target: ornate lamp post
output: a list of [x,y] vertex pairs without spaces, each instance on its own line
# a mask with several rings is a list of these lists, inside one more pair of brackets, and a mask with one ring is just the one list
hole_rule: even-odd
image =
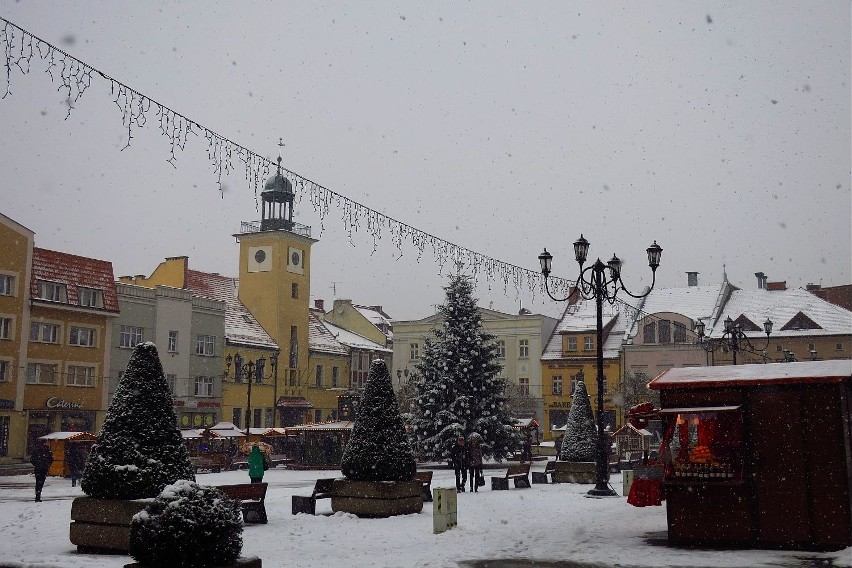
[[649,265],[652,270],[652,285],[644,294],[636,295],[627,290],[621,278],[621,260],[615,255],[605,264],[598,258],[594,264],[584,268],[590,243],[582,235],[573,245],[575,256],[580,268],[580,272],[573,290],[564,298],[556,298],[550,293],[547,282],[551,271],[552,255],[545,250],[539,257],[547,294],[555,301],[568,301],[575,293],[588,300],[594,299],[596,303],[597,327],[596,355],[597,371],[597,423],[598,437],[596,463],[596,486],[587,494],[594,497],[618,495],[609,487],[608,445],[603,422],[603,398],[604,384],[603,361],[603,324],[602,307],[605,300],[611,304],[615,302],[618,292],[622,291],[634,298],[643,298],[654,288],[656,270],[660,263],[662,248],[655,242],[646,250]]
[[[245,361],[242,356],[238,353],[233,356],[229,355],[225,357],[226,367],[226,377],[228,376],[232,363],[234,366],[234,382],[241,382],[243,377],[246,376],[247,388],[247,404],[245,420],[245,432],[248,437],[250,432],[252,407],[251,400],[252,382],[262,383],[264,380],[275,377],[275,387],[277,387],[277,378],[278,360],[279,352],[275,351],[270,356],[271,373],[266,377],[265,372],[266,358],[260,357],[254,361],[249,360]],[[273,405],[273,419],[275,411]]]
[[759,349],[754,346],[743,331],[742,325],[733,323],[729,315],[724,321],[724,331],[721,337],[717,340],[711,340],[705,336],[705,323],[699,319],[694,326],[699,339],[699,344],[706,352],[710,353],[717,350],[721,347],[725,347],[731,351],[733,359],[733,365],[737,365],[737,352],[744,350],[754,353],[763,352],[764,362],[767,356],[765,351],[768,346],[769,340],[773,325],[772,321],[767,319],[763,325],[766,336],[766,342],[764,346]]

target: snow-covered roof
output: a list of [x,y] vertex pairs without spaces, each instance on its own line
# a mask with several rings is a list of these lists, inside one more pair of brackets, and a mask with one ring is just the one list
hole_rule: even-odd
[[42,440],[76,440],[80,439],[85,440],[96,440],[96,434],[89,432],[65,431],[55,432],[38,437]]
[[258,348],[279,349],[276,343],[238,298],[238,279],[195,270],[186,270],[186,288],[195,294],[226,302],[225,333],[229,344]]
[[[111,262],[33,247],[32,274],[30,295],[33,300],[48,301],[39,299],[38,282],[43,280],[66,285],[66,296],[61,303],[82,307],[89,310],[118,313],[120,310],[116,290],[113,269]],[[80,288],[90,288],[101,292],[103,303],[101,307],[80,306],[78,293]]]
[[339,342],[344,345],[351,348],[389,353],[392,353],[392,349],[387,348],[364,337],[355,333],[334,325],[326,321],[322,321],[322,323],[335,338]]
[[287,427],[285,430],[289,433],[294,433],[308,431],[316,431],[337,430],[335,431],[351,430],[354,424],[352,421],[334,421],[332,422],[327,422]]
[[[577,303],[567,307],[549,339],[542,355],[541,360],[556,360],[565,358],[562,353],[562,334],[576,332],[596,332],[596,306],[594,300],[582,300]],[[634,310],[622,304],[610,305],[604,302],[603,311],[603,327],[610,330],[605,335],[603,349],[605,358],[613,358],[617,357],[627,330],[633,323]],[[585,357],[594,358],[597,353],[593,351],[586,354],[572,355],[571,359]],[[629,306],[639,306],[638,301],[624,302]]]
[[336,355],[349,355],[349,349],[338,340],[334,335],[326,326],[323,321],[319,319],[312,310],[309,314],[308,338],[310,351]]
[[653,389],[722,387],[729,386],[752,386],[760,384],[785,384],[839,382],[852,380],[852,360],[848,359],[835,360],[722,366],[700,367],[680,367],[666,370],[648,384]]
[[715,286],[695,286],[668,288],[654,288],[642,302],[640,318],[633,322],[627,337],[635,337],[638,332],[638,321],[649,315],[666,312],[680,314],[694,320],[710,318],[721,293],[723,293],[725,283],[722,288]]
[[[833,335],[849,335],[852,331],[852,311],[828,302],[802,288],[782,290],[768,290],[764,289],[734,290],[719,316],[715,322],[707,322],[707,335],[712,338],[721,336],[724,332],[724,320],[728,317],[736,321],[742,314],[761,329],[758,331],[743,330],[750,337],[765,337],[763,330],[763,322],[768,318],[773,322],[772,337],[818,336]],[[791,323],[800,312],[820,328],[798,329]],[[790,323],[789,329],[782,329]]]
[[382,310],[380,306],[368,306],[354,305],[353,303],[353,308],[371,323],[384,333],[388,339],[392,341],[393,337],[392,326],[390,317]]

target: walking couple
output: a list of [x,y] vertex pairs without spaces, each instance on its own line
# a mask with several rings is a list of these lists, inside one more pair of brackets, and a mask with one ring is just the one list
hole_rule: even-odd
[[470,483],[470,491],[474,492],[478,492],[478,487],[484,485],[484,479],[482,470],[483,460],[482,450],[479,444],[479,436],[473,433],[469,438],[469,444],[466,446],[464,437],[458,437],[455,445],[451,448],[450,455],[456,478],[456,487],[459,492],[465,492],[465,487],[469,477]]

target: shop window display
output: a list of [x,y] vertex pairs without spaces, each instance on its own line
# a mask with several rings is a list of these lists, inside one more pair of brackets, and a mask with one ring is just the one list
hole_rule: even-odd
[[666,481],[706,481],[737,482],[743,480],[743,424],[741,407],[737,406],[721,407],[669,409],[663,411],[668,418],[663,443],[661,457],[664,463]]

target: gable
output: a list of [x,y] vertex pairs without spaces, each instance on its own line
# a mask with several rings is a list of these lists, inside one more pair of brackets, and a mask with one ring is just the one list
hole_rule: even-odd
[[781,328],[782,331],[791,330],[823,329],[822,327],[815,322],[801,311],[800,311]]

